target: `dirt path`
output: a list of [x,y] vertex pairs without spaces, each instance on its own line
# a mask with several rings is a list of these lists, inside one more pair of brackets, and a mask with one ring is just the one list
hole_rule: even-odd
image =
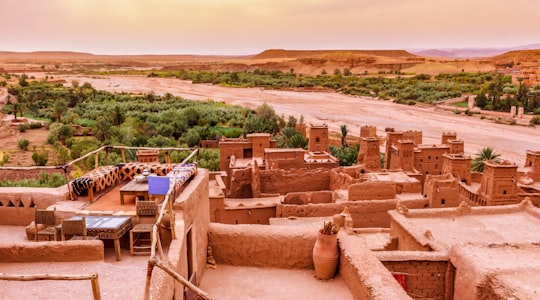
[[303,115],[307,123],[319,124],[326,123],[332,131],[339,131],[340,124],[347,124],[352,135],[359,135],[360,127],[364,125],[376,125],[379,135],[385,135],[384,131],[385,127],[392,127],[398,130],[423,130],[423,143],[429,144],[440,142],[441,133],[445,131],[455,131],[459,138],[465,141],[466,154],[474,155],[482,147],[491,146],[503,154],[503,158],[523,165],[526,150],[540,150],[540,130],[536,128],[498,124],[475,117],[454,114],[450,112],[437,111],[432,107],[420,107],[395,104],[391,102],[377,100],[366,97],[356,97],[330,92],[304,92],[273,90],[267,90],[259,88],[230,88],[205,84],[196,84],[172,78],[151,78],[140,76],[115,76],[99,77],[77,76],[55,76],[62,77],[67,81],[76,80],[82,83],[89,82],[96,88],[110,91],[143,93],[152,92],[159,95],[167,93],[195,100],[205,100],[209,99],[254,108],[266,101],[280,114],[299,116]]

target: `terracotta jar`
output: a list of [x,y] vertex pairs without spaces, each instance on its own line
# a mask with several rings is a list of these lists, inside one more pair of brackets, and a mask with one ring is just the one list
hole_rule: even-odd
[[336,270],[339,258],[339,254],[337,240],[337,234],[324,234],[318,231],[318,237],[313,249],[313,260],[315,268],[315,274],[318,279],[326,280],[334,277]]

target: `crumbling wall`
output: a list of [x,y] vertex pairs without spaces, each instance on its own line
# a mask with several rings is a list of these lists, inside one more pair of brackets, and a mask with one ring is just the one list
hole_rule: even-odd
[[40,242],[22,242],[10,244],[0,244],[0,262],[7,263],[51,262],[63,262],[86,261],[98,261],[104,259],[104,243],[100,240],[83,240],[79,241],[61,242],[63,241]]
[[321,190],[329,190],[330,175],[329,174],[330,170],[321,168],[310,170],[304,169],[282,170],[278,169],[274,170],[263,170],[260,174],[261,193],[278,193],[283,195],[292,192],[318,191]]
[[241,225],[227,225],[215,223],[211,223],[208,232],[208,239],[213,251],[213,255],[218,264],[264,267],[270,267],[290,269],[310,269],[314,268],[313,264],[312,253],[317,236],[317,231],[310,227],[292,226]]
[[352,183],[361,182],[357,179],[355,179],[357,167],[341,167],[330,170],[330,177],[329,190],[347,189]]
[[244,169],[237,169],[231,170],[229,196],[227,197],[234,198],[248,198],[252,197],[252,168],[246,168]]

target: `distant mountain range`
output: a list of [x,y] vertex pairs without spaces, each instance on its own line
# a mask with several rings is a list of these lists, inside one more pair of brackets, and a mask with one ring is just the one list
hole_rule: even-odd
[[510,51],[521,50],[529,50],[540,49],[540,43],[535,43],[537,44],[532,44],[514,47],[502,48],[452,48],[430,49],[405,49],[411,53],[419,56],[430,57],[435,57],[458,58],[475,58],[490,57],[502,54]]

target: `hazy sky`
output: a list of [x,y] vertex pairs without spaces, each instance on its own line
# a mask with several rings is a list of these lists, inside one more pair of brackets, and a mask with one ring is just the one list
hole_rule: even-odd
[[0,0],[0,51],[30,51],[53,50],[80,51],[101,54],[253,54],[269,49],[370,49],[445,48],[514,46],[540,43],[540,0],[254,0]]

